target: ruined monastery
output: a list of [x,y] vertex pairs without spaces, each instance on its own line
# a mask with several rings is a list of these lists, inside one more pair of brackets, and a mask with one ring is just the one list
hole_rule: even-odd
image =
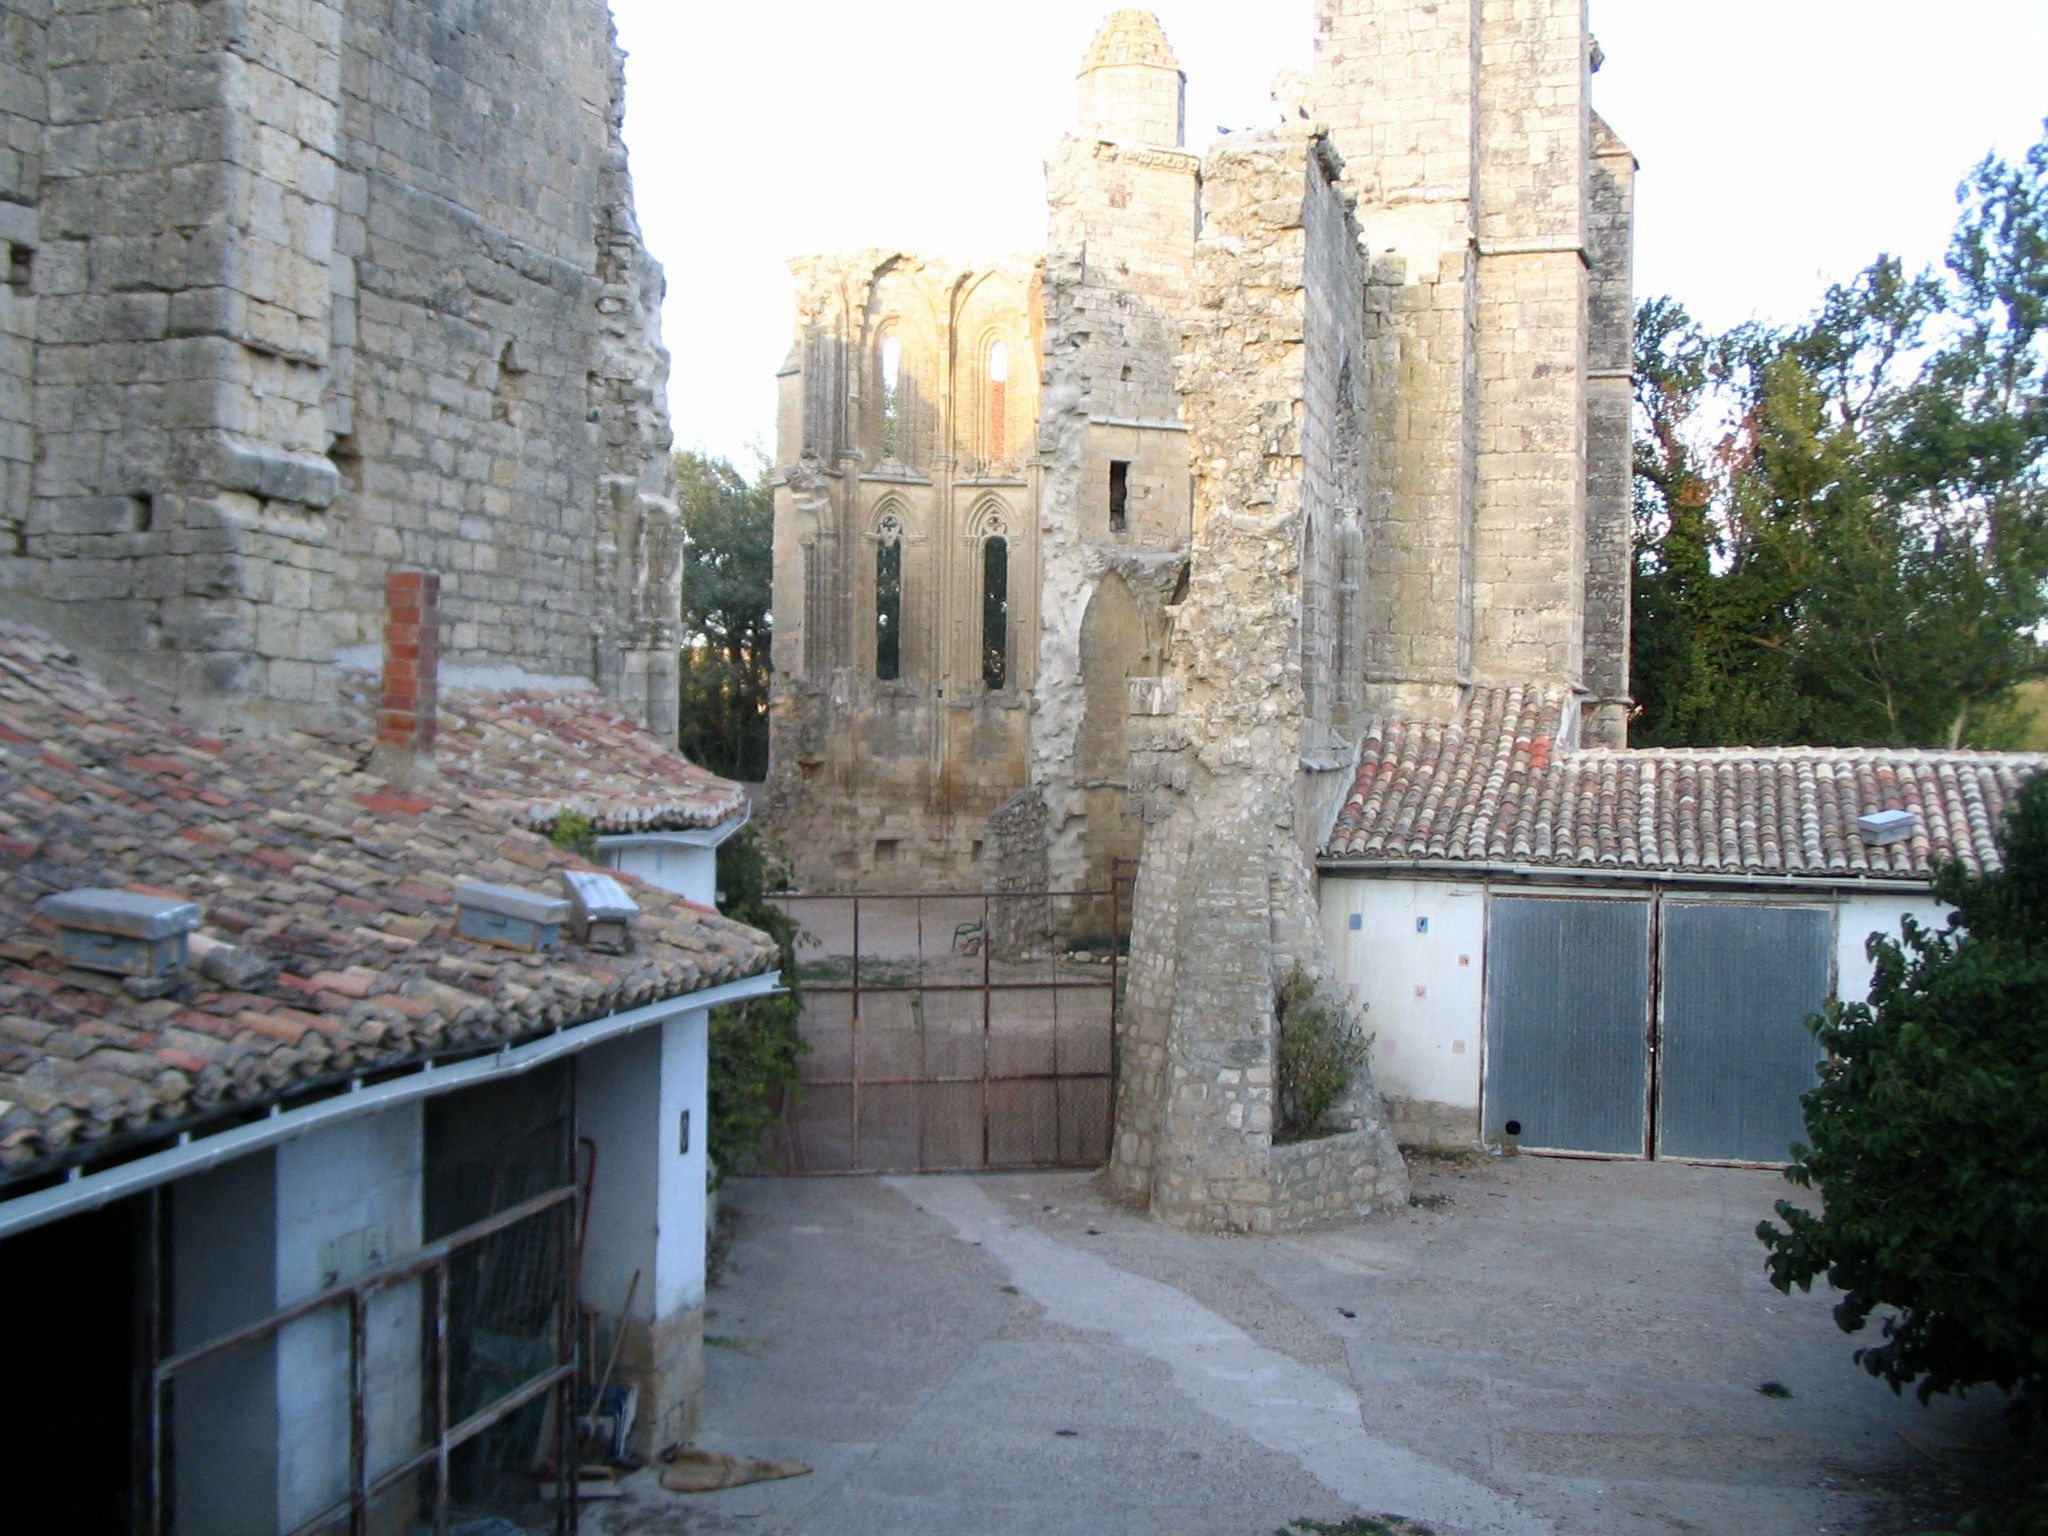
[[[1186,149],[1179,64],[1149,12],[1113,12],[1081,62],[1075,125],[1049,157],[1046,252],[984,267],[884,248],[799,260],[796,340],[783,374],[776,543],[773,813],[809,887],[1104,892],[1136,864],[1118,1045],[1110,1187],[1177,1225],[1263,1231],[1373,1209],[1406,1189],[1396,1140],[1738,1162],[1783,1160],[1815,1062],[1804,1016],[1869,984],[1864,936],[1935,911],[1926,889],[1933,860],[1989,861],[2003,804],[2040,755],[1810,749],[1633,752],[1628,749],[1633,156],[1589,102],[1600,59],[1581,0],[1319,0],[1313,66],[1277,86],[1277,124]],[[1276,1144],[1278,995],[1298,973],[1324,1006],[1362,1012],[1374,1052],[1326,1137]],[[1000,903],[990,942],[1017,957],[1097,939],[1114,909],[1093,900]]]

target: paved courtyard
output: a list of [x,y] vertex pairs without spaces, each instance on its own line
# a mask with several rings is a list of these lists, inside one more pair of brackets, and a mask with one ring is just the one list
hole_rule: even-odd
[[1466,1168],[1425,1164],[1416,1182],[1425,1205],[1329,1231],[1266,1239],[1177,1234],[1104,1203],[1086,1173],[739,1181],[728,1189],[741,1221],[710,1320],[708,1447],[811,1462],[812,1476],[689,1498],[653,1492],[593,1514],[590,1530],[811,1536],[1267,1536],[1286,1521],[1384,1512],[1424,1523],[1440,1535],[1825,1536],[1902,1532],[1888,1488],[1957,1444],[1986,1436],[1994,1404],[1922,1409],[1857,1371],[1821,1297],[1783,1297],[1767,1285],[1752,1228],[1787,1186],[1768,1172],[1525,1158]]

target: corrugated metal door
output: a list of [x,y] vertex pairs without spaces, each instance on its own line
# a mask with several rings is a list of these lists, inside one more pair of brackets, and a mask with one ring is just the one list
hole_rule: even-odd
[[1533,1149],[1644,1155],[1646,1138],[1651,917],[1647,901],[1496,897],[1490,901],[1487,958],[1485,1132],[1497,1139],[1509,1122],[1518,1122],[1520,1144]]
[[1659,1152],[1670,1157],[1752,1162],[1785,1162],[1792,1142],[1804,1138],[1800,1095],[1814,1085],[1821,1052],[1803,1021],[1822,1007],[1831,992],[1832,912],[1822,908],[1666,901],[1663,913]]

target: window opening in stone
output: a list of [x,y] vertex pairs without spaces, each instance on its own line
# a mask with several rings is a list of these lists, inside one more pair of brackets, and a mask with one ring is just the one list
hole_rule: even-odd
[[892,838],[874,840],[874,859],[876,863],[891,863],[896,861],[900,847],[900,840]]
[[884,456],[895,456],[899,450],[901,406],[900,396],[901,346],[900,339],[891,333],[883,338],[880,349],[883,437],[882,449]]
[[987,354],[987,427],[988,457],[993,463],[1007,459],[1007,381],[1009,369],[1009,355],[1006,342],[999,339],[990,344]]
[[128,496],[130,526],[133,532],[144,533],[154,530],[154,497],[147,492]]
[[876,678],[883,681],[896,680],[900,675],[901,646],[900,635],[902,615],[901,540],[888,536],[878,545],[876,587]]
[[355,491],[360,489],[362,462],[361,453],[352,433],[339,433],[332,437],[327,456],[335,468],[340,482],[344,488]]
[[9,244],[8,251],[7,286],[18,295],[26,295],[32,292],[34,247],[16,242]]
[[1109,523],[1111,531],[1120,533],[1127,529],[1129,462],[1111,460],[1109,466]]
[[1003,689],[1007,681],[1008,558],[1007,539],[999,534],[984,539],[983,579],[982,676],[985,687],[991,691]]

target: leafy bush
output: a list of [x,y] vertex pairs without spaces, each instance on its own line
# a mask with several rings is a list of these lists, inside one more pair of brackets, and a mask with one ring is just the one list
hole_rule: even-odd
[[1277,1074],[1280,1140],[1300,1140],[1323,1132],[1330,1109],[1349,1088],[1367,1053],[1365,1036],[1341,1008],[1332,1004],[1313,980],[1297,967],[1279,987],[1277,998],[1278,1033]]
[[1824,1278],[1844,1293],[1834,1317],[1850,1333],[1880,1313],[1883,1342],[1856,1351],[1857,1361],[1897,1390],[1914,1383],[1920,1399],[1988,1383],[2036,1403],[2048,1378],[2048,978],[2048,775],[2024,784],[2006,818],[2003,872],[1974,877],[1953,865],[1936,877],[1935,893],[1957,911],[1947,930],[1933,931],[1907,919],[1903,944],[1872,936],[1876,972],[1869,1003],[1835,1004],[1814,1027],[1830,1058],[1804,1104],[1809,1146],[1798,1147],[1786,1177],[1825,1196],[1824,1215],[1778,1202],[1782,1226],[1760,1223],[1772,1281],[1783,1291]]
[[597,835],[594,823],[588,816],[571,810],[560,813],[549,830],[549,840],[557,847],[576,854],[589,861],[595,861],[598,850]]
[[787,865],[769,848],[755,827],[749,827],[727,840],[717,851],[720,906],[725,915],[768,933],[778,944],[784,994],[751,999],[712,1010],[710,1023],[708,1148],[721,1172],[746,1167],[777,1120],[784,1094],[796,1083],[798,1059],[807,1049],[799,1034],[800,982],[794,951],[800,925],[768,897],[791,886]]

